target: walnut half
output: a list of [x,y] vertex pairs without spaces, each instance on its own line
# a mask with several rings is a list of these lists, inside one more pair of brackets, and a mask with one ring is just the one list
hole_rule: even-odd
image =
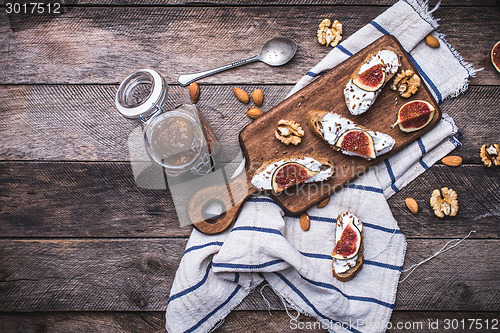
[[500,166],[500,146],[497,144],[493,144],[489,145],[483,144],[480,151],[480,155],[483,163],[486,167],[491,167],[492,165],[499,166]]
[[442,218],[446,215],[449,216],[456,216],[458,209],[458,204],[457,193],[453,190],[445,187],[440,190],[436,189],[432,192],[430,200],[430,204],[433,209],[435,215]]
[[[320,24],[317,32],[318,42],[323,45],[335,47],[339,43],[342,38],[341,33],[342,35],[342,25],[337,19],[333,23],[328,19],[324,19]],[[331,24],[331,29],[330,27]]]
[[301,137],[304,137],[304,132],[300,124],[295,122],[291,120],[285,120],[281,119],[278,123],[277,129],[275,131],[275,137],[280,141],[286,145],[290,144],[297,145],[301,142]]
[[401,96],[408,99],[411,95],[416,93],[421,83],[421,78],[410,69],[407,70],[403,70],[396,75],[391,86],[391,89],[399,92]]

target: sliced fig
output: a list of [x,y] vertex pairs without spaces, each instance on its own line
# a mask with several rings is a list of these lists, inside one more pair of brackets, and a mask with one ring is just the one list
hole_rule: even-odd
[[382,64],[378,64],[371,67],[363,72],[353,79],[353,83],[358,87],[364,90],[369,91],[375,91],[381,88],[385,81],[385,72],[384,68]]
[[394,127],[399,124],[399,128],[404,132],[413,132],[421,129],[425,127],[434,118],[435,108],[431,104],[425,101],[419,100],[415,100],[405,104],[399,109],[398,114],[397,122],[390,127]]
[[289,162],[282,165],[275,170],[272,176],[272,188],[274,193],[278,193],[292,186],[302,183],[312,177],[318,173],[310,170],[303,165],[295,162]]
[[340,238],[337,242],[333,251],[332,257],[336,259],[349,259],[354,257],[359,251],[361,243],[361,234],[358,228],[354,224],[352,218],[344,229]]
[[491,54],[491,60],[494,66],[499,73],[500,71],[500,41],[498,41],[494,46],[492,49]]
[[373,139],[370,134],[363,130],[359,129],[351,129],[342,134],[335,145],[336,146],[342,149],[364,157],[370,159],[376,158],[376,156]]

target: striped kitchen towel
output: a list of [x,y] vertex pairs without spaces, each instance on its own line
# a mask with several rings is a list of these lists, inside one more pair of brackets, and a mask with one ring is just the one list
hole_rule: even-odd
[[[406,248],[405,238],[392,215],[386,200],[460,144],[456,137],[457,129],[451,117],[445,114],[439,124],[432,130],[397,154],[381,163],[333,195],[328,205],[320,210],[315,207],[308,210],[312,225],[307,232],[302,231],[297,217],[286,215],[269,197],[253,197],[246,203],[233,227],[218,235],[206,235],[193,230],[174,280],[166,313],[166,327],[169,332],[208,332],[262,282],[267,281],[271,288],[299,312],[315,318],[331,332],[384,332],[391,315]],[[476,71],[467,64],[436,30],[437,22],[433,19],[426,3],[419,0],[406,0],[398,2],[334,49],[299,81],[290,94],[295,92],[383,35],[392,34],[399,40],[414,62],[421,76],[439,102],[448,97],[452,97],[467,89],[468,80]],[[333,277],[331,255],[334,245],[336,215],[345,210],[359,216],[364,226],[364,266],[353,280],[341,283]],[[441,47],[433,50],[421,41],[430,33],[440,39]],[[284,323],[284,329],[295,325],[293,320]]]

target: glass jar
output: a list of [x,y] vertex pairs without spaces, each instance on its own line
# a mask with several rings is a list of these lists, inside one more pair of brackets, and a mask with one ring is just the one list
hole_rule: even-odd
[[168,87],[163,77],[155,71],[150,69],[142,69],[131,74],[120,84],[116,96],[116,107],[123,116],[129,119],[139,119],[144,123],[143,132],[144,142],[147,151],[152,160],[162,166],[169,176],[176,176],[189,172],[198,175],[205,175],[214,168],[214,162],[210,152],[209,143],[215,140],[212,132],[200,119],[198,112],[195,106],[191,104],[184,104],[170,111],[163,112],[162,107],[167,95]]

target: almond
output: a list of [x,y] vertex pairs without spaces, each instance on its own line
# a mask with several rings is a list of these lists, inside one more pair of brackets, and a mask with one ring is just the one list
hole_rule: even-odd
[[247,111],[246,115],[252,119],[256,119],[263,115],[263,111],[258,108],[251,108]]
[[462,164],[462,158],[458,156],[447,156],[441,160],[443,164],[448,165],[446,166],[456,167]]
[[243,89],[239,88],[233,88],[233,92],[238,100],[242,102],[243,103],[249,103],[250,99],[249,95]]
[[417,214],[418,210],[418,204],[415,199],[411,198],[406,198],[405,201],[405,203],[408,208],[413,214]]
[[330,197],[328,196],[317,204],[317,208],[322,208],[326,206],[329,202],[330,201]]
[[439,48],[440,44],[439,40],[435,37],[429,34],[425,37],[425,41],[427,45],[433,48]]
[[200,89],[198,84],[194,82],[189,85],[189,89],[190,97],[193,103],[197,103],[199,99],[200,93]]
[[310,219],[309,215],[305,212],[300,215],[300,224],[301,228],[305,231],[309,230],[310,226]]
[[252,98],[255,104],[259,107],[262,105],[263,101],[263,91],[262,93],[261,89],[255,89],[252,93]]

